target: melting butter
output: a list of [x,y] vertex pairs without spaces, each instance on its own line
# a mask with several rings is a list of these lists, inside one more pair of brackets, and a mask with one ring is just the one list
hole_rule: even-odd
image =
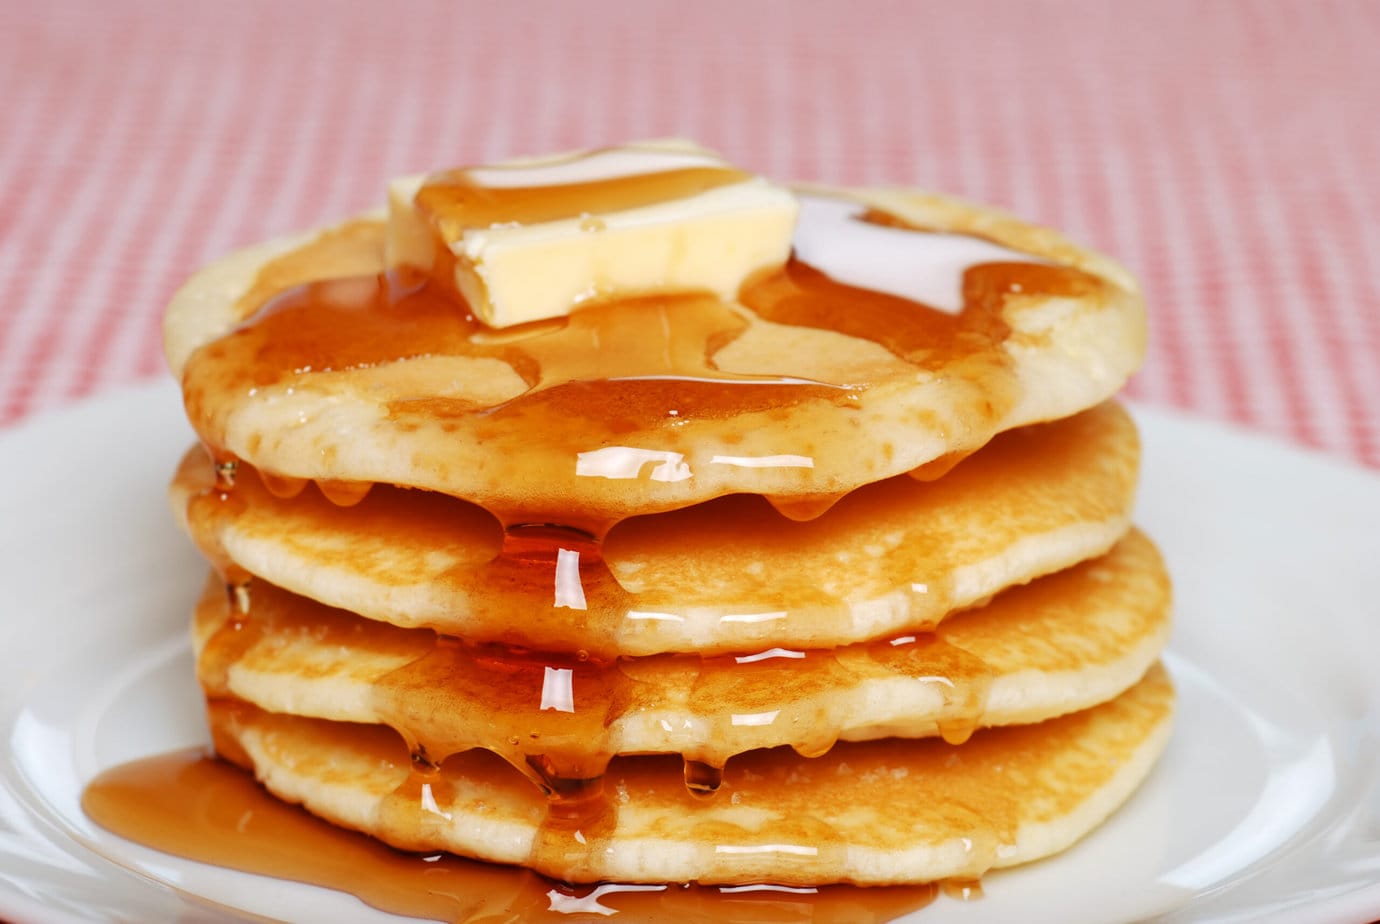
[[790,191],[738,170],[710,152],[684,142],[653,142],[545,159],[457,170],[397,180],[390,186],[388,265],[421,267],[453,286],[483,323],[498,328],[567,315],[581,303],[653,292],[707,291],[730,300],[751,275],[783,265],[789,256],[797,206]]

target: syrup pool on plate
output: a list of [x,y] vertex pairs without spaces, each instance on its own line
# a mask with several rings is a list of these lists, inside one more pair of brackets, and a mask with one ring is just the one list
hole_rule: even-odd
[[427,919],[470,924],[486,921],[592,921],[620,917],[633,922],[650,919],[695,922],[858,924],[889,921],[930,904],[940,889],[935,885],[866,888],[844,885],[804,888],[757,885],[718,887],[672,884],[612,884],[574,885],[557,882],[520,868],[483,863],[445,854],[418,855],[399,852],[367,836],[335,827],[269,795],[246,772],[195,749],[151,757],[108,770],[90,783],[82,799],[83,810],[102,826],[129,839],[188,859],[343,891],[380,910]]

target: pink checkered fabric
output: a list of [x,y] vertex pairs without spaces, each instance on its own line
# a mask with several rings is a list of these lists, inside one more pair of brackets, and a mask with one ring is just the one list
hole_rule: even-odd
[[0,425],[162,371],[158,319],[168,295],[195,266],[237,245],[333,219],[379,202],[386,177],[431,167],[670,134],[691,136],[772,177],[922,186],[1001,205],[1117,255],[1143,278],[1149,295],[1154,344],[1131,392],[1138,398],[1248,425],[1370,465],[1380,465],[1380,76],[1376,63],[1380,5],[1372,2],[917,2],[769,0],[472,2],[74,1],[43,4],[11,0],[0,7]]

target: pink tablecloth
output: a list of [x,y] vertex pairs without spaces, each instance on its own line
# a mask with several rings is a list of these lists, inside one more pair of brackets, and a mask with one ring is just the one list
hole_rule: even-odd
[[4,0],[0,31],[0,425],[162,371],[158,320],[167,295],[194,266],[239,244],[321,222],[379,202],[386,177],[423,168],[662,135],[691,135],[743,164],[780,178],[920,185],[1002,205],[1120,256],[1146,282],[1154,341],[1133,395],[1258,428],[1371,466],[1380,465],[1380,187],[1380,3],[1362,2],[757,2],[753,0],[522,2],[67,2],[43,4]]

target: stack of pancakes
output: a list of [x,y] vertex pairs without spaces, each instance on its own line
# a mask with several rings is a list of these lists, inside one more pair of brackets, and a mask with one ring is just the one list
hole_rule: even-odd
[[[1139,458],[1134,424],[1110,398],[1141,360],[1144,316],[1135,284],[1120,267],[1047,231],[961,203],[907,192],[802,189],[796,256],[726,301],[699,292],[653,293],[581,307],[567,317],[489,330],[424,268],[388,265],[382,214],[239,253],[202,271],[175,297],[166,322],[168,354],[202,444],[187,453],[172,485],[173,508],[214,567],[194,617],[195,647],[217,752],[252,770],[275,795],[405,850],[441,851],[525,866],[567,882],[892,883],[965,878],[1060,851],[1104,820],[1143,780],[1168,738],[1173,694],[1157,659],[1169,631],[1169,585],[1156,549],[1129,525]],[[949,310],[865,284],[881,253],[954,290]]]

